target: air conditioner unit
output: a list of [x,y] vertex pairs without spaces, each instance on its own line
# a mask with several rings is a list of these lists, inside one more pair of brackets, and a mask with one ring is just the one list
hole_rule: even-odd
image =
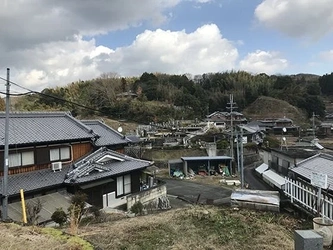
[[52,163],[52,170],[53,172],[57,171],[61,171],[62,169],[62,162],[56,162]]

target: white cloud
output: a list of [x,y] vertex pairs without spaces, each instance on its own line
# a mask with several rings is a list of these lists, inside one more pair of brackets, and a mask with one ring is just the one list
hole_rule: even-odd
[[73,81],[89,79],[97,77],[104,72],[115,72],[125,76],[140,75],[144,72],[160,72],[174,74],[182,74],[186,73],[197,74],[234,69],[238,58],[238,52],[233,42],[223,38],[218,27],[214,24],[204,25],[191,33],[186,33],[185,30],[179,31],[174,31],[158,29],[154,31],[147,30],[137,36],[131,45],[124,47],[120,47],[114,50],[104,46],[97,46],[94,39],[87,41],[80,36],[75,36],[72,40],[42,43],[35,47],[4,53],[6,60],[17,60],[12,70],[14,76],[13,80],[35,90],[41,90],[47,87],[53,87],[67,84]]
[[251,72],[252,73],[263,73],[270,74],[279,73],[283,70],[288,67],[288,62],[286,59],[280,58],[280,56],[278,52],[274,52],[257,50],[257,51],[248,54],[244,59],[239,62],[239,65],[240,69]]
[[275,29],[291,37],[306,37],[312,39],[318,39],[322,37],[326,34],[333,31],[333,4],[332,0],[265,0],[260,4],[259,4],[255,10],[255,15],[258,20],[267,27]]
[[238,52],[231,42],[221,36],[220,29],[214,24],[202,26],[192,33],[187,33],[184,31],[174,31],[157,29],[156,31],[147,30],[141,34],[137,36],[135,41],[129,46],[116,49],[114,53],[110,54],[108,58],[109,62],[100,65],[100,69],[105,72],[112,67],[113,70],[123,75],[136,75],[141,74],[145,71],[181,74],[186,73],[197,74],[225,70],[234,68],[238,56]]
[[21,85],[37,90],[41,90],[47,87],[54,87],[58,85],[64,85],[80,79],[84,80],[96,77],[101,73],[98,69],[98,65],[101,61],[100,56],[114,52],[110,49],[103,46],[96,46],[94,39],[87,41],[82,40],[82,37],[78,36],[72,41],[63,41],[40,44],[37,48],[29,49],[8,54],[8,57],[16,58],[19,62],[12,70],[14,76],[13,80],[17,81]]
[[167,20],[170,9],[183,0],[140,0],[140,4],[135,0],[101,0],[97,1],[67,0],[22,0],[18,1],[6,1],[0,4],[0,28],[1,32],[0,41],[0,71],[5,73],[7,66],[12,69],[13,78],[26,86],[36,86],[40,89],[47,86],[63,85],[73,80],[84,79],[97,76],[101,72],[97,69],[104,59],[101,55],[109,54],[112,49],[96,45],[94,39],[88,38],[97,35],[106,34],[110,32],[148,23],[155,27]]
[[319,59],[326,62],[333,62],[333,49],[328,51],[323,51],[319,53]]

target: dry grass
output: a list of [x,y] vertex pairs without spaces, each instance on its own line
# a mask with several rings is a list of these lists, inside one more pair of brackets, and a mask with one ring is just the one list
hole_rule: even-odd
[[59,230],[54,229],[50,228],[28,227],[23,227],[16,224],[9,223],[11,224],[0,224],[1,249],[5,250],[9,249],[14,250],[39,249],[58,250],[66,250],[70,249],[75,250],[93,249],[91,245],[85,241],[78,237],[72,237],[68,235],[64,234]]
[[260,250],[265,249],[269,250],[279,249],[292,250],[294,246],[292,235],[292,230],[301,227],[299,221],[283,215],[243,210],[236,211],[230,208],[202,207],[194,207],[172,210],[163,213],[132,218],[99,225],[86,227],[80,235],[101,249],[127,249],[131,250],[140,249],[212,249],[219,249],[238,250],[247,249]]

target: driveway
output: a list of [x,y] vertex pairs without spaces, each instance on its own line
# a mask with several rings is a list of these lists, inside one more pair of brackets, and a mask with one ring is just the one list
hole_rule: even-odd
[[174,196],[192,203],[196,203],[199,197],[198,203],[203,204],[213,204],[217,205],[224,204],[230,204],[230,197],[232,190],[221,187],[215,186],[208,184],[197,183],[189,180],[169,179],[166,178],[162,180],[165,181],[167,186],[167,193]]

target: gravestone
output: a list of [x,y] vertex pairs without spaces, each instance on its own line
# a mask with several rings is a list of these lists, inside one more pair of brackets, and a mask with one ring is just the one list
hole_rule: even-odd
[[294,238],[295,246],[294,250],[323,250],[323,237],[314,231],[312,230],[295,230]]

